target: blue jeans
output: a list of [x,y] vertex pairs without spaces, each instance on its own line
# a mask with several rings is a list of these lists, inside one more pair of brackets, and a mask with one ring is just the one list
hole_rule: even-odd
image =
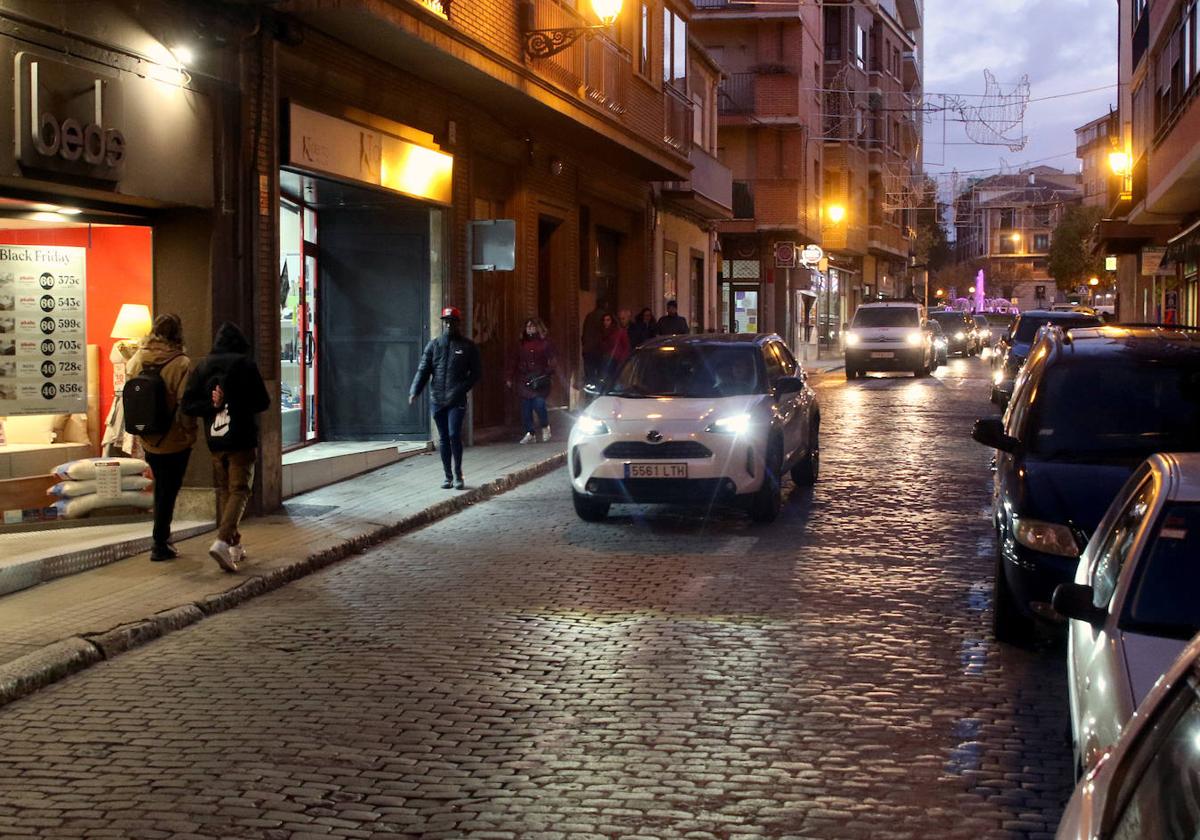
[[538,427],[534,425],[534,417],[535,411],[540,421],[540,427],[549,427],[547,404],[545,397],[536,396],[529,398],[522,398],[520,407],[522,419],[526,432],[533,434],[537,433]]
[[434,407],[433,417],[439,436],[438,447],[446,478],[452,478],[452,457],[453,459],[453,477],[462,479],[462,460],[463,448],[461,432],[466,412],[465,406]]

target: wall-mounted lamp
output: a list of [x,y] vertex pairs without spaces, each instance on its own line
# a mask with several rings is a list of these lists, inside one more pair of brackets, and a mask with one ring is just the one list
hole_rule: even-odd
[[827,207],[827,214],[830,221],[835,224],[842,222],[846,216],[846,210],[844,206],[840,204],[832,204]]
[[522,9],[521,14],[523,45],[525,53],[532,58],[548,58],[566,49],[584,35],[590,37],[595,31],[608,29],[614,24],[621,11],[622,0],[592,0],[593,10],[600,21],[599,25],[572,27],[538,29],[534,28],[535,11],[534,0],[522,0]]

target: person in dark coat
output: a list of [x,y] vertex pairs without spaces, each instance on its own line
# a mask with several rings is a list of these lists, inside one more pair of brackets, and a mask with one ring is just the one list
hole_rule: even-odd
[[556,369],[556,352],[553,342],[548,338],[546,325],[539,318],[529,318],[524,324],[521,338],[509,359],[506,374],[506,386],[511,389],[515,386],[520,402],[522,420],[526,433],[519,442],[523,444],[534,443],[538,438],[538,427],[535,423],[535,415],[540,424],[540,434],[542,442],[550,441],[551,433],[546,402]]
[[621,365],[629,355],[630,349],[628,334],[614,319],[612,315],[605,313],[602,318],[601,325],[601,345],[602,357],[601,378],[606,387],[612,384]]
[[217,498],[218,539],[210,546],[209,554],[226,572],[236,572],[245,554],[239,530],[240,521],[251,492],[259,440],[258,415],[270,406],[270,398],[258,368],[249,354],[250,345],[240,328],[231,322],[224,322],[218,328],[211,353],[192,371],[182,401],[184,414],[201,418],[212,459],[214,484]]
[[582,326],[581,337],[583,364],[585,383],[595,383],[600,379],[603,365],[603,354],[601,346],[602,330],[602,322],[605,312],[598,301],[596,306],[585,318]]
[[630,347],[634,349],[658,334],[653,312],[650,308],[646,306],[638,315],[634,322],[629,325],[628,332]]
[[679,315],[676,300],[670,300],[667,304],[667,314],[660,318],[657,325],[657,332],[659,336],[672,335],[684,335],[689,333],[689,327],[686,319]]
[[443,489],[465,489],[462,471],[462,428],[466,413],[468,394],[481,377],[481,362],[478,347],[461,332],[461,312],[456,306],[442,309],[443,334],[429,342],[425,348],[410,389],[409,403],[413,404],[428,384],[432,414],[439,436],[438,446],[444,469]]

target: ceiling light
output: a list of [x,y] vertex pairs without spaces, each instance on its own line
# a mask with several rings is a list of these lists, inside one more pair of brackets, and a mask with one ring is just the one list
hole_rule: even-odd
[[66,216],[72,216],[81,214],[82,212],[79,208],[67,207],[62,207],[55,210],[58,214]]

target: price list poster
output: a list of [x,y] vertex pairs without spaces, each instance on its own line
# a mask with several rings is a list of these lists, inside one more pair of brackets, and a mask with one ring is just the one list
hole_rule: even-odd
[[0,415],[66,414],[86,412],[86,248],[73,247],[0,245]]

